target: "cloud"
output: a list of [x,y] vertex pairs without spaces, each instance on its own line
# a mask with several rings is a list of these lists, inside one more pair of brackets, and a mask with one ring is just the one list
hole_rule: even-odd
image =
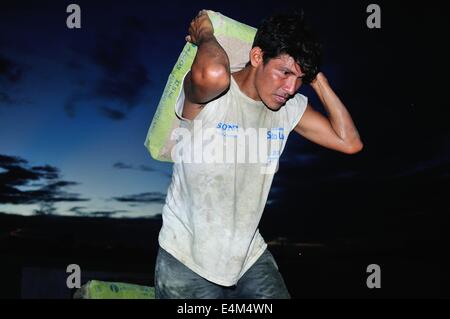
[[143,171],[148,172],[157,172],[157,170],[151,167],[146,165],[134,166],[130,164],[126,164],[122,162],[117,162],[113,164],[113,167],[119,169],[127,169]]
[[110,217],[119,213],[126,212],[128,211],[122,210],[116,210],[114,211],[95,211],[85,212],[87,213],[82,215],[86,216],[101,217]]
[[76,115],[76,105],[84,100],[88,100],[89,99],[85,94],[78,92],[74,93],[72,93],[65,102],[64,105],[64,110],[68,117],[73,119]]
[[172,175],[166,172],[158,170],[149,166],[145,165],[134,166],[130,164],[126,164],[122,162],[117,162],[113,164],[113,167],[117,169],[127,169],[140,171],[147,172],[156,172],[161,174],[165,176],[166,177],[170,178],[173,176]]
[[54,179],[58,178],[59,174],[59,169],[56,169],[58,168],[47,165],[43,166],[35,166],[31,167],[31,169],[37,172],[39,172],[43,174],[42,176],[47,179]]
[[117,162],[113,164],[113,167],[119,169],[133,169],[133,166],[131,165],[125,164],[121,162]]
[[6,80],[6,81],[11,83],[15,83],[21,80],[23,72],[23,69],[15,62],[8,58],[4,56],[0,55],[0,79]]
[[112,119],[113,120],[121,120],[125,119],[126,115],[125,113],[120,111],[116,110],[106,107],[102,107],[100,108],[99,109],[100,113],[108,118]]
[[24,70],[27,70],[31,68],[29,65],[22,65],[15,61],[0,54],[0,107],[5,106],[11,106],[26,105],[33,104],[33,101],[28,98],[23,96],[24,91],[21,85],[23,81],[24,76]]
[[16,165],[2,165],[1,167],[6,171],[0,174],[0,183],[6,186],[23,186],[32,181],[36,181],[43,177],[40,172],[31,170],[27,168]]
[[[144,22],[135,17],[131,16],[122,19],[119,23],[115,24],[117,29],[99,32],[97,36],[95,45],[87,51],[88,58],[98,69],[100,74],[92,84],[87,87],[80,97],[78,93],[69,97],[65,104],[66,113],[71,117],[75,116],[76,107],[79,102],[97,100],[101,103],[106,102],[115,106],[114,108],[110,107],[98,106],[100,114],[110,119],[118,121],[126,119],[126,114],[139,104],[143,93],[146,87],[150,82],[147,70],[140,56],[142,39],[146,27]],[[90,72],[87,67],[80,67],[80,63],[74,63],[72,60],[67,63],[68,67],[72,70],[83,72]],[[84,52],[73,50],[80,55]]]
[[[105,98],[108,100],[114,100],[125,106],[129,109],[131,109],[139,103],[140,94],[144,87],[149,81],[145,67],[143,65],[131,64],[128,66],[123,66],[111,64],[107,67],[103,66],[103,70],[104,74],[98,83],[95,89],[95,93],[98,97]],[[116,70],[117,66],[120,69]]]
[[[2,170],[0,173],[0,204],[40,204],[49,209],[53,209],[49,203],[62,202],[87,201],[90,199],[81,198],[79,194],[73,193],[68,193],[65,188],[78,185],[78,182],[60,180],[59,169],[49,165],[28,167],[28,161],[16,156],[0,155],[0,167]],[[34,188],[29,190],[21,190],[20,187]]]
[[29,162],[19,157],[15,156],[1,155],[0,153],[0,167],[2,167],[6,165],[15,165],[26,164]]
[[155,171],[156,171],[156,170],[148,166],[144,165],[140,165],[139,168],[142,171],[150,172]]
[[143,193],[125,196],[117,197],[113,197],[113,199],[120,202],[139,203],[147,204],[152,203],[165,203],[166,194],[165,194],[158,192],[145,192],[147,193]]
[[0,92],[0,105],[3,104],[12,105],[17,103],[17,101],[12,98],[11,97],[10,95],[4,92]]
[[82,206],[75,206],[71,208],[68,211],[74,213],[79,216],[88,217],[110,217],[114,215],[116,215],[120,213],[126,213],[130,211],[124,210],[100,211],[96,210],[92,211],[85,211],[86,207]]
[[59,181],[51,183],[50,183],[43,187],[42,189],[46,190],[50,190],[55,191],[59,189],[60,188],[66,187],[79,185],[80,184],[76,182],[66,181]]
[[[11,59],[4,56],[0,54],[0,84],[8,89],[11,85],[15,85],[22,79],[23,73],[23,68],[17,63]],[[18,99],[14,97],[9,93],[4,91],[0,91],[0,105],[15,105],[19,103]]]
[[82,210],[88,207],[82,206],[75,206],[71,208],[67,211],[73,212],[77,212]]

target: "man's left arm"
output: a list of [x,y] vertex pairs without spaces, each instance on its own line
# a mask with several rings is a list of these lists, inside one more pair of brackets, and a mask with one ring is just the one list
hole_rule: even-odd
[[294,130],[307,139],[322,146],[348,154],[353,154],[359,152],[363,147],[362,141],[350,115],[345,106],[331,88],[325,76],[320,71],[311,85],[327,111],[328,117],[323,116],[321,113],[314,110],[312,106],[308,104],[304,113]]

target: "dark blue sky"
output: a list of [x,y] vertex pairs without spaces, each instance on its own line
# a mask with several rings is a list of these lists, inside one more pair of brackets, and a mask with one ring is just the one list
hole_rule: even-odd
[[[66,8],[70,1],[2,2],[0,11],[0,212],[30,214],[39,209],[66,215],[111,216],[152,216],[160,213],[170,179],[171,165],[154,161],[143,145],[146,134],[168,76],[183,46],[188,24],[200,9],[211,9],[255,27],[260,20],[273,12],[304,8],[307,19],[321,37],[325,52],[323,71],[351,113],[365,144],[364,152],[351,156],[320,148],[299,136],[290,139],[275,180],[268,207],[268,211],[287,211],[305,199],[318,198],[333,205],[329,195],[344,208],[356,197],[362,205],[379,192],[378,204],[388,206],[391,199],[398,204],[422,197],[426,189],[430,201],[449,182],[450,142],[446,88],[442,76],[447,68],[448,49],[444,49],[444,30],[448,30],[448,20],[439,5],[417,7],[413,4],[378,1],[382,11],[382,30],[369,30],[366,25],[368,2],[296,1],[279,3],[208,1],[80,1],[82,28],[78,30],[66,28]],[[317,209],[311,201],[305,214],[320,210],[325,217],[331,211],[323,202]],[[323,111],[310,88],[304,87],[299,91],[309,97],[314,106]],[[408,184],[412,189],[391,197],[386,196]]]

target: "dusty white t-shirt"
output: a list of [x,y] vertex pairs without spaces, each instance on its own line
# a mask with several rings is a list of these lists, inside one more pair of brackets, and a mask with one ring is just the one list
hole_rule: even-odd
[[[194,121],[182,119],[183,138],[178,137],[179,141],[176,146],[185,157],[179,156],[174,164],[172,177],[163,211],[163,225],[159,235],[159,245],[193,271],[208,280],[223,286],[234,286],[239,279],[266,249],[267,245],[257,229],[278,163],[278,159],[284,149],[289,134],[298,123],[306,108],[308,98],[298,93],[277,112],[269,110],[262,102],[253,100],[240,91],[239,87],[232,75],[230,88],[223,96],[205,105]],[[175,111],[181,119],[184,97],[183,89],[178,99]],[[246,138],[242,140],[242,132],[248,133]],[[192,136],[186,138],[188,131]]]

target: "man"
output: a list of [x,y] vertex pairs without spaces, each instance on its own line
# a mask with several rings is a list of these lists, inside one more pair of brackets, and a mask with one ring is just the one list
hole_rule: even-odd
[[[264,138],[271,141],[266,160],[261,163],[239,162],[194,163],[187,161],[174,162],[172,181],[163,210],[163,224],[159,237],[160,246],[155,267],[156,298],[291,298],[274,259],[258,230],[258,226],[273,179],[274,171],[264,170],[268,164],[277,164],[289,134],[293,130],[309,140],[325,147],[349,154],[359,152],[363,146],[358,133],[346,108],[333,91],[324,75],[318,71],[320,56],[319,45],[305,27],[301,16],[295,14],[277,15],[265,20],[258,30],[249,56],[250,60],[243,70],[231,74],[227,55],[214,36],[213,25],[203,9],[191,23],[186,40],[197,45],[198,50],[190,71],[185,77],[183,89],[178,99],[176,110],[183,126],[195,135],[201,130],[214,129],[227,143],[237,138],[236,131],[254,128],[265,130]],[[314,110],[303,95],[296,94],[302,83],[310,83],[322,102],[328,114],[328,118]],[[208,141],[202,141],[205,147]]]

